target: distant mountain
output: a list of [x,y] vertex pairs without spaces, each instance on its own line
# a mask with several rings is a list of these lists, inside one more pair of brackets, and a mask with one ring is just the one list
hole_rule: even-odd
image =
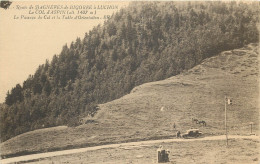
[[95,27],[85,35],[83,39],[78,38],[69,45],[65,45],[60,54],[39,67],[36,72],[24,81],[23,85],[18,84],[6,95],[5,104],[1,106],[0,120],[1,142],[19,134],[36,129],[61,125],[77,126],[80,118],[90,115],[94,116],[98,109],[97,104],[108,102],[129,93],[134,87],[147,82],[161,80],[176,75],[197,65],[204,59],[215,55],[223,51],[241,47],[249,43],[258,42],[259,34],[257,26],[259,12],[257,3],[231,2],[135,2],[130,4],[128,8],[120,10],[101,26]]

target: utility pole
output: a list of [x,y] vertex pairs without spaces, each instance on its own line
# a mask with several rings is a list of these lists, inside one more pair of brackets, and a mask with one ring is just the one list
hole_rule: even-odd
[[227,110],[226,103],[227,99],[225,95],[225,126],[226,140],[226,146],[228,146],[228,139],[227,126]]

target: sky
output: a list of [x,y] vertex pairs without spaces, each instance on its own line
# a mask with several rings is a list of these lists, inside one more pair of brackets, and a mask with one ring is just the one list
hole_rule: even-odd
[[[104,19],[98,20],[89,19],[73,20],[50,20],[44,19],[40,20],[20,19],[14,19],[15,15],[18,17],[21,15],[28,15],[30,5],[54,5],[52,4],[61,5],[102,5],[107,4],[114,5],[118,5],[118,8],[124,7],[128,5],[128,2],[91,2],[87,1],[75,2],[30,2],[13,2],[9,9],[5,10],[0,7],[0,103],[4,102],[8,89],[9,91],[18,83],[22,85],[24,80],[26,80],[30,74],[34,74],[39,65],[45,63],[46,59],[51,60],[54,54],[59,54],[63,45],[68,44],[68,45],[78,37],[83,38],[85,34],[95,26],[104,22]],[[114,9],[108,10],[102,9],[104,10],[97,10],[97,14],[103,17],[103,14],[110,15],[119,9]],[[18,9],[17,6],[27,6],[27,9]],[[29,16],[39,16],[33,14]]]

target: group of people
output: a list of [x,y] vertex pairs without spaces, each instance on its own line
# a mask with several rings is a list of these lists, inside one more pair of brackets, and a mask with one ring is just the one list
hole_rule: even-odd
[[161,144],[157,150],[158,156],[158,163],[162,163],[169,162],[169,156],[170,152],[167,148],[167,150],[164,149],[162,145]]

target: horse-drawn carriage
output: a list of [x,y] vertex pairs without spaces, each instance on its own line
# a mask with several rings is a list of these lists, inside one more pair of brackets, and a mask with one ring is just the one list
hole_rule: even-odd
[[198,130],[200,129],[190,129],[185,132],[187,133],[182,134],[182,138],[194,138],[202,136],[203,133]]

